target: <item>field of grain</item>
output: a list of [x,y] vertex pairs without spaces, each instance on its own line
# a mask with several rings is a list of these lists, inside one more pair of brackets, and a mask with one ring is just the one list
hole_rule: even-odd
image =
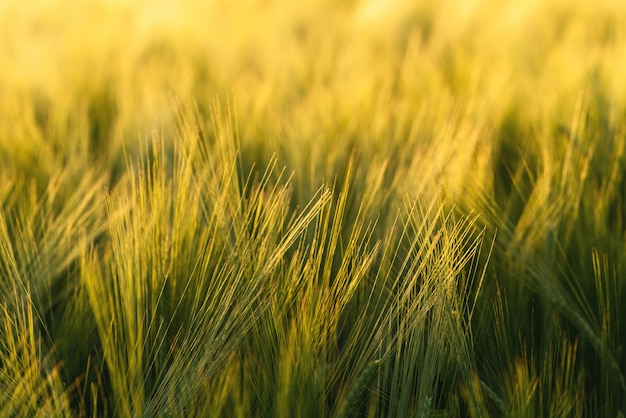
[[2,0],[0,10],[0,416],[239,417],[623,417],[626,409],[626,203],[626,3],[614,0],[393,0],[28,0]]

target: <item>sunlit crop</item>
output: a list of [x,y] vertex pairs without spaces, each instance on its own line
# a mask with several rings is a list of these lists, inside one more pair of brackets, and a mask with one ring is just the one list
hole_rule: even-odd
[[626,3],[608,0],[442,0],[249,0],[3,0],[0,7],[0,416],[331,417],[617,417],[626,414],[626,333],[622,333],[626,293]]

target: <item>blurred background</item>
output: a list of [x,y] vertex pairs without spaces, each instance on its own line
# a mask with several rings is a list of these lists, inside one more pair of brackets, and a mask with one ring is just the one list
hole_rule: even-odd
[[[618,1],[502,1],[484,0],[454,1],[362,0],[322,1],[253,0],[247,1],[199,0],[93,0],[81,2],[69,0],[4,0],[0,5],[0,76],[1,146],[6,148],[9,126],[25,125],[11,133],[15,140],[34,141],[39,129],[61,124],[71,115],[83,115],[98,140],[112,146],[145,130],[169,130],[176,102],[197,101],[201,108],[217,97],[234,103],[244,124],[267,130],[266,140],[281,141],[279,133],[296,129],[303,134],[330,124],[365,125],[374,143],[398,129],[405,135],[419,114],[433,117],[460,102],[481,123],[497,129],[509,113],[541,127],[544,118],[558,119],[557,125],[569,126],[579,95],[611,107],[606,117],[624,116],[626,97],[626,4]],[[27,138],[14,137],[20,130]]]

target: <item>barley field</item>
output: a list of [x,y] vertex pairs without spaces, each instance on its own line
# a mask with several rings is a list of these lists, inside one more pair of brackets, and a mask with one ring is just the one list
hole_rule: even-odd
[[0,417],[623,417],[626,412],[626,20],[626,3],[616,0],[203,0],[1,0],[0,11]]

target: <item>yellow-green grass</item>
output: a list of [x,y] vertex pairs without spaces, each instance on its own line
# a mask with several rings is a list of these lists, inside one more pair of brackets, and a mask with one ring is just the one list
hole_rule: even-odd
[[626,337],[622,331],[626,243],[626,4],[608,0],[339,1],[113,0],[4,0],[0,5],[0,269],[0,416],[530,416],[622,416],[626,410]]

